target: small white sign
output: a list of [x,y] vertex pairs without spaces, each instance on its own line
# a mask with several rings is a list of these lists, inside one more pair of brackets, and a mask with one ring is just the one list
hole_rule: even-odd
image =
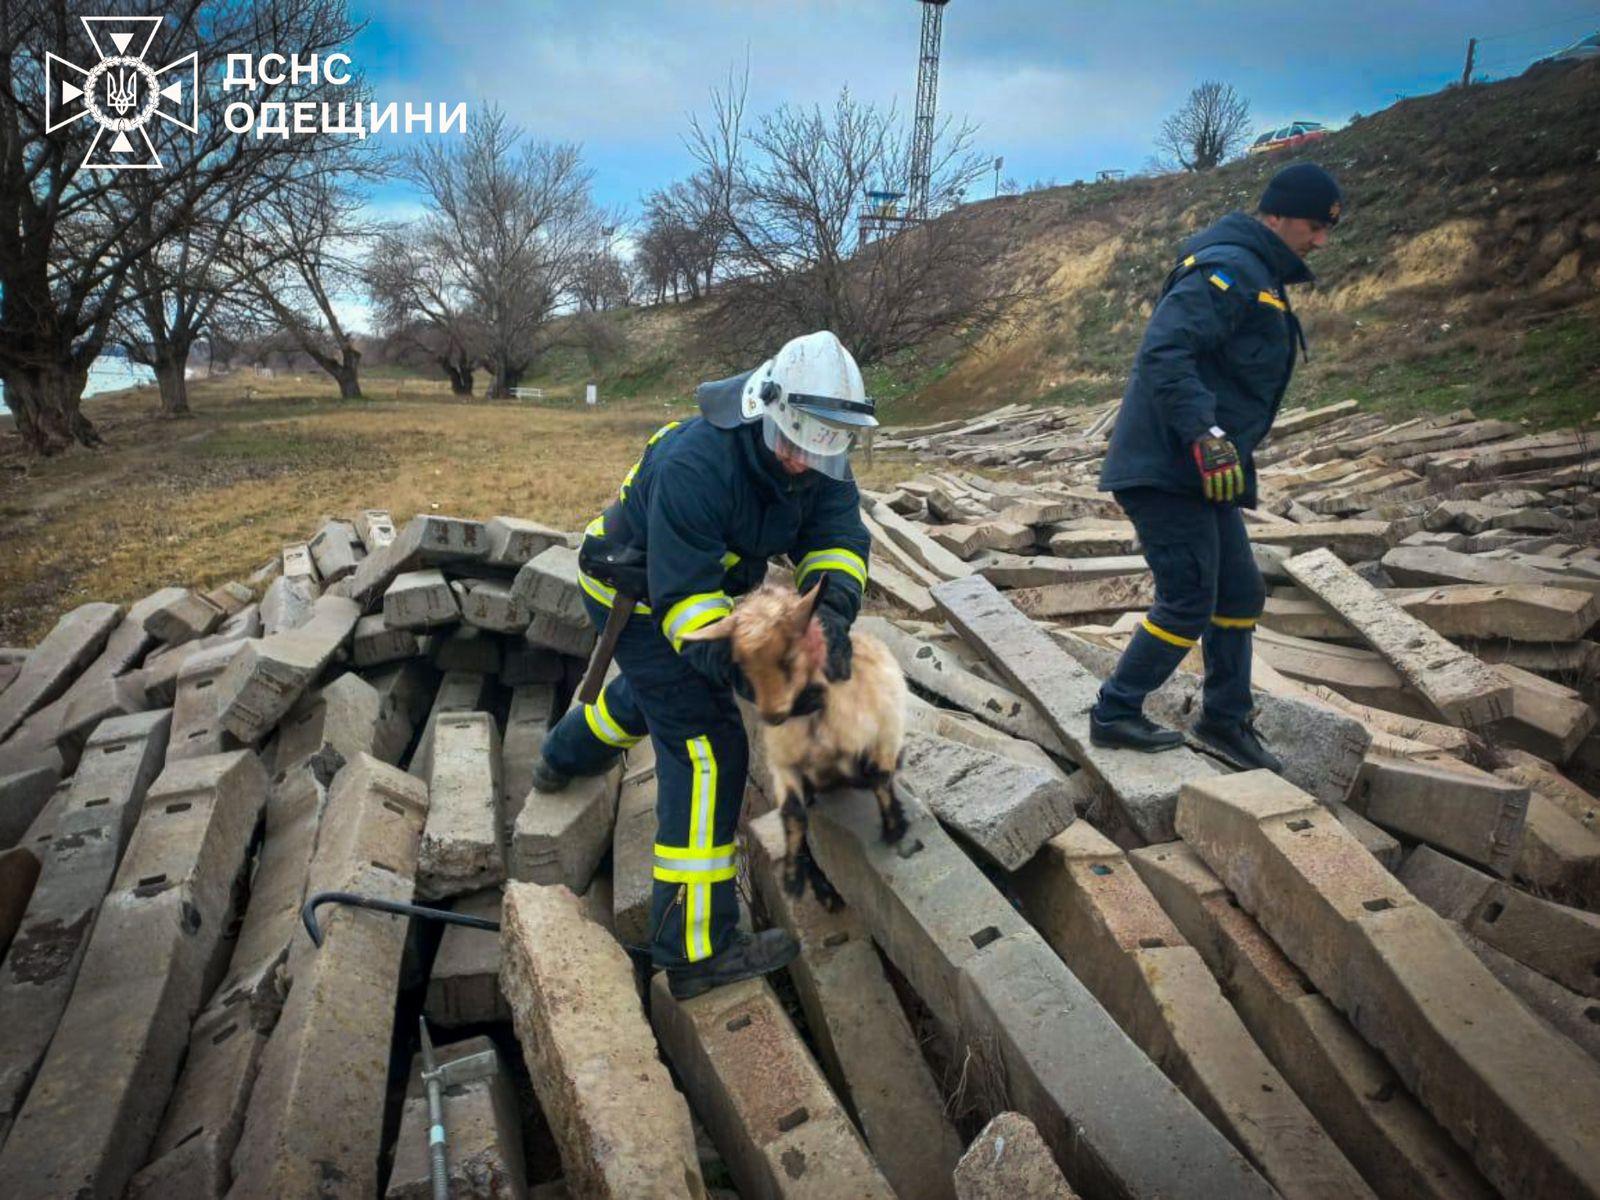
[[590,383],[586,387],[586,404],[592,406],[597,404],[597,385]]

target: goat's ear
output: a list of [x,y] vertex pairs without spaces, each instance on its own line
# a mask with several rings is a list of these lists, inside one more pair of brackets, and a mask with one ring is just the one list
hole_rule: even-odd
[[795,609],[795,619],[797,627],[803,630],[817,610],[829,587],[830,574],[824,570],[819,576],[816,586],[800,597]]
[[735,621],[731,618],[723,618],[713,623],[681,635],[681,641],[707,641],[730,638],[734,631]]

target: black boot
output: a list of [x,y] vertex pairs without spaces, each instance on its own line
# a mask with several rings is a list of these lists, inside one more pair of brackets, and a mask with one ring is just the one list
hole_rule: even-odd
[[690,999],[714,988],[747,979],[763,976],[786,966],[798,955],[800,947],[797,941],[784,930],[770,929],[755,933],[738,930],[726,948],[711,957],[685,967],[668,970],[668,982],[672,995],[679,1000]]
[[1231,722],[1214,721],[1204,715],[1194,727],[1193,734],[1235,765],[1245,770],[1264,769],[1281,774],[1283,767],[1282,761],[1266,749],[1251,721]]
[[541,754],[533,766],[531,779],[533,788],[542,793],[556,793],[566,788],[571,781],[571,777],[553,769]]
[[1180,733],[1160,726],[1141,715],[1103,722],[1091,711],[1089,716],[1091,744],[1098,747],[1136,750],[1141,752],[1152,753],[1173,749],[1184,742]]

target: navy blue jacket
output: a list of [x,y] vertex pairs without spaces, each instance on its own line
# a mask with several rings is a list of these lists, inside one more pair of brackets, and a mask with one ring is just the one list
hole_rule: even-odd
[[1105,492],[1142,486],[1201,497],[1202,482],[1192,454],[1192,444],[1217,425],[1237,446],[1245,465],[1247,489],[1240,503],[1252,508],[1256,501],[1256,476],[1252,456],[1274,421],[1292,373],[1297,349],[1303,345],[1299,324],[1288,304],[1285,285],[1309,282],[1313,277],[1303,260],[1267,227],[1249,215],[1236,211],[1187,241],[1146,330],[1104,460],[1099,485]]
[[[768,558],[785,553],[794,564],[796,586],[804,592],[827,571],[830,584],[821,604],[847,625],[855,620],[866,581],[870,538],[860,517],[860,494],[854,480],[837,481],[813,471],[790,477],[764,445],[759,423],[725,431],[698,417],[658,430],[621,485],[619,500],[590,529],[588,535],[641,548],[646,554],[649,613],[672,645],[698,668],[708,646],[682,640],[683,635],[723,617],[732,609],[732,597],[756,587],[765,576]],[[610,600],[588,580],[581,580],[591,595],[607,604]],[[703,672],[718,679],[724,666]]]

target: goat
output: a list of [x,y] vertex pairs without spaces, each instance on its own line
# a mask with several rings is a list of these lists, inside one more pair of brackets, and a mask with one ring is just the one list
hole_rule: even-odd
[[[903,746],[907,689],[901,669],[885,646],[869,634],[852,630],[852,671],[849,679],[833,682],[825,677],[826,643],[815,612],[828,584],[826,574],[816,587],[799,596],[768,584],[745,597],[728,617],[685,636],[694,640],[731,639],[733,659],[748,680],[763,724],[763,744],[774,795],[779,800],[787,847],[782,880],[790,895],[801,895],[808,878],[818,901],[833,912],[844,902],[814,862],[806,843],[807,808],[818,793],[840,784],[870,789],[878,801],[884,842],[897,843],[907,830],[907,821],[893,785]],[[795,716],[796,702],[821,700],[818,710]]]

